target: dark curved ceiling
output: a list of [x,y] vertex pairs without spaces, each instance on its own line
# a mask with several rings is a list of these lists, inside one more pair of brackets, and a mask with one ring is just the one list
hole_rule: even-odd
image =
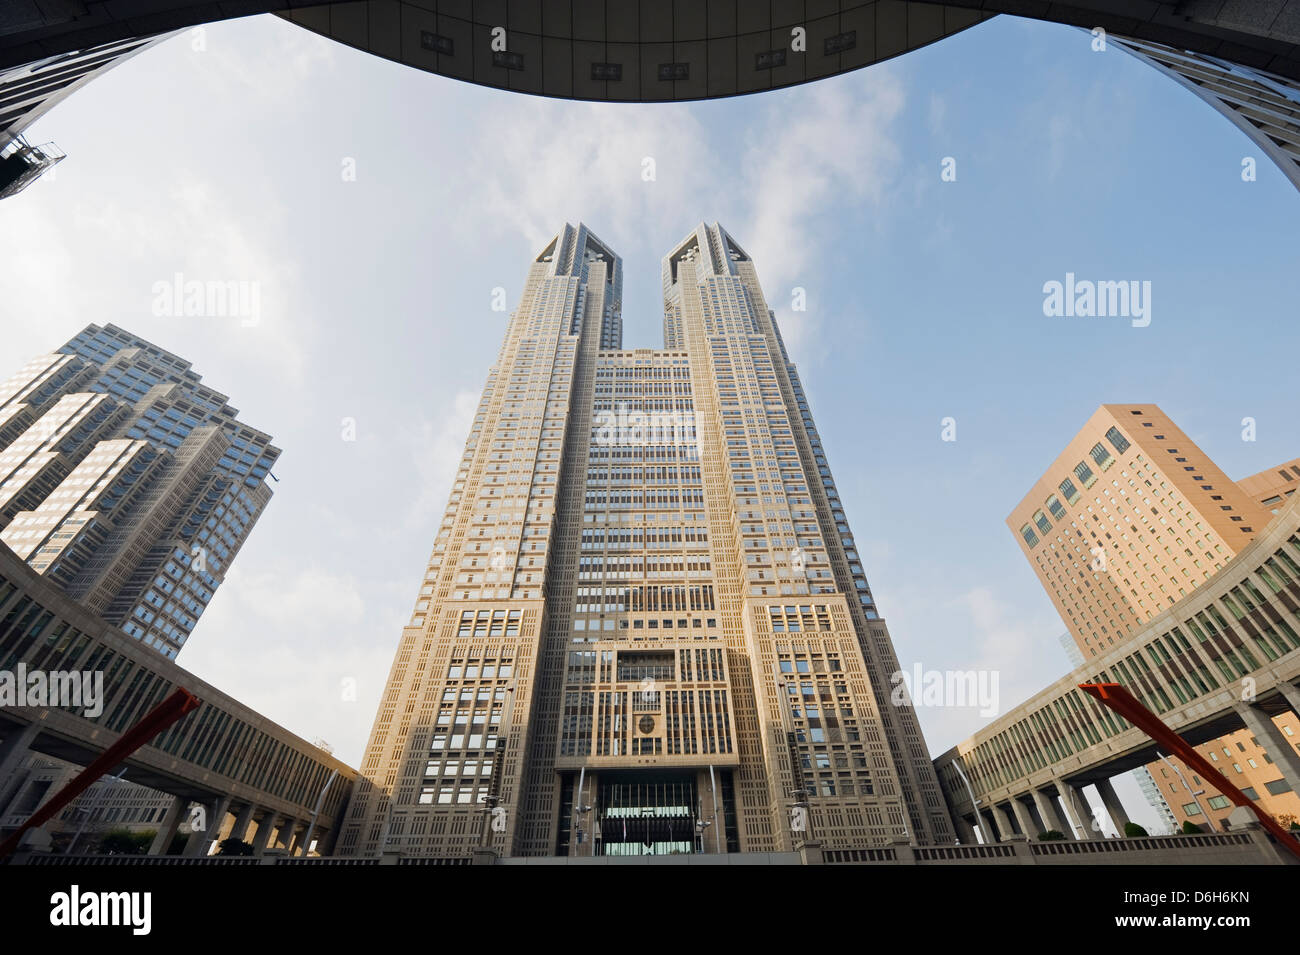
[[[345,44],[425,71],[498,88],[556,97],[606,101],[670,101],[729,96],[792,85],[860,68],[935,41],[1001,13],[1081,26],[1212,55],[1300,80],[1300,0],[1076,0],[1066,3],[1007,0],[723,0],[343,0],[308,3],[291,0],[7,0],[0,7],[0,69],[128,37],[150,35],[224,19],[270,12]],[[795,41],[795,28],[804,29],[802,50]]]

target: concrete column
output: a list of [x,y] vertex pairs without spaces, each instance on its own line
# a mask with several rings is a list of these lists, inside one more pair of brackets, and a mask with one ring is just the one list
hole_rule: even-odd
[[272,845],[282,843],[286,850],[290,850],[298,820],[295,818],[286,818],[281,825],[277,834],[275,843]]
[[974,845],[979,843],[979,840],[972,825],[968,822],[964,816],[958,814],[953,817],[960,841],[964,844]]
[[186,857],[206,857],[213,840],[219,837],[228,810],[230,799],[229,794],[218,798],[213,805],[204,804],[205,812],[209,813],[204,830],[194,830],[187,841],[182,854]]
[[1028,803],[1021,801],[1024,810],[1029,819],[1030,827],[1026,832],[1031,840],[1036,840],[1039,833],[1043,832],[1052,827],[1043,816],[1039,808],[1031,790],[1029,794],[1031,798]]
[[1292,711],[1297,714],[1300,714],[1300,689],[1290,683],[1283,681],[1278,686],[1279,690],[1288,703]]
[[[1031,792],[1040,820],[1044,827],[1043,831],[1055,829],[1064,833],[1069,836],[1069,827],[1061,818],[1061,814],[1054,798],[1045,794],[1042,790],[1035,788]],[[1030,837],[1035,838],[1037,833]]]
[[1254,735],[1295,792],[1300,793],[1300,754],[1267,714],[1250,703],[1236,702],[1234,707],[1248,728]]
[[999,841],[1007,841],[1009,837],[1015,835],[1015,828],[1011,820],[1011,814],[1000,806],[995,804],[991,808],[997,825],[999,837]]
[[1081,789],[1058,779],[1056,782],[1060,796],[1066,810],[1066,821],[1070,826],[1066,833],[1079,841],[1091,840],[1102,835],[1092,829],[1093,819],[1090,806],[1083,796]]
[[1098,781],[1095,785],[1113,824],[1121,837],[1125,836],[1125,826],[1131,821],[1116,792],[1110,779],[1106,778]]
[[258,823],[255,837],[253,841],[254,855],[261,856],[266,848],[277,817],[275,813],[268,809]]
[[161,855],[166,853],[178,829],[189,803],[184,797],[175,796],[170,807],[166,813],[148,853],[150,855]]
[[34,722],[23,726],[15,727],[11,730],[7,730],[5,738],[0,744],[0,810],[6,809],[8,801],[14,794],[9,791],[13,786],[22,782],[18,772],[22,762],[30,753],[30,747],[39,734],[41,724]]
[[1021,834],[1032,840],[1036,837],[1038,831],[1035,827],[1028,808],[1019,798],[1011,797],[1010,802],[1011,810]]
[[238,839],[242,841],[246,841],[246,834],[254,812],[256,807],[251,802],[245,804],[240,810],[236,816],[234,823],[230,832],[229,838]]

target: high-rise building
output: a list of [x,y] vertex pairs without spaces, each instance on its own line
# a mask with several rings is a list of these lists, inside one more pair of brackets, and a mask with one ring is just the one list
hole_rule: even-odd
[[[1262,502],[1285,497],[1289,465],[1235,483],[1154,404],[1113,404],[1101,406],[1006,520],[1086,661],[1120,644],[1216,574],[1270,523],[1273,513]],[[1277,788],[1265,752],[1250,732],[1241,730],[1197,748],[1249,794],[1257,795],[1265,808],[1278,815],[1300,815],[1300,796]],[[1227,798],[1185,769],[1186,782],[1161,761],[1146,766],[1179,823],[1221,823],[1233,809]],[[1213,663],[1230,684],[1259,664],[1244,644]],[[1210,610],[1188,618],[1187,637],[1198,642],[1230,628]],[[1289,713],[1274,720],[1286,736],[1300,735],[1300,726]],[[1208,792],[1200,798],[1187,791],[1189,787]]]
[[279,453],[268,435],[242,423],[223,395],[204,385],[188,362],[115,326],[89,326],[56,352],[33,359],[0,388],[0,541],[90,609],[169,658],[178,654],[272,494],[266,479]]
[[830,846],[952,842],[953,833],[912,707],[890,705],[897,659],[870,589],[802,387],[748,255],[722,227],[700,224],[663,259],[664,348],[621,349],[622,259],[584,226],[566,226],[535,259],[483,394],[409,625],[404,630],[364,758],[363,777],[336,850],[349,855],[465,856],[482,842],[513,855],[612,855],[775,850],[811,840]]

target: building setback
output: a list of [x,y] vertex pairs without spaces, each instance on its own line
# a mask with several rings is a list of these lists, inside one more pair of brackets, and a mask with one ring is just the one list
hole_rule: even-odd
[[[1263,531],[1300,480],[1295,461],[1234,483],[1158,406],[1151,404],[1110,404],[1101,406],[1006,520],[1086,661],[1120,645],[1210,579]],[[1300,818],[1300,797],[1284,782],[1253,734],[1243,729],[1197,748],[1273,815]],[[1183,767],[1186,783],[1159,760],[1145,767],[1178,821],[1221,828],[1232,808],[1228,799]],[[1229,683],[1255,666],[1247,647],[1235,651],[1246,658],[1221,657],[1214,662]],[[1227,629],[1220,621],[1189,619],[1186,627],[1203,644],[1206,632]],[[1285,736],[1300,743],[1300,723],[1288,712],[1273,720]],[[1206,793],[1193,797],[1187,785]]]
[[346,855],[464,856],[483,843],[506,855],[611,855],[784,850],[811,838],[829,846],[872,846],[899,840],[950,843],[954,836],[913,710],[889,704],[897,659],[875,604],[802,389],[748,255],[723,228],[700,224],[663,259],[664,349],[621,349],[621,259],[584,226],[566,226],[535,259],[481,400],[409,625],[405,628],[365,755],[363,777],[336,850]]

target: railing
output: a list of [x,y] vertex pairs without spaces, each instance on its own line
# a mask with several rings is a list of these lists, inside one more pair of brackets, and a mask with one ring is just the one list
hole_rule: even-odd
[[350,866],[374,866],[380,864],[380,860],[375,858],[326,857],[291,858],[276,858],[274,864],[279,865]]
[[175,856],[116,854],[88,855],[53,855],[34,853],[25,860],[25,864],[50,866],[65,865],[104,865],[111,866],[188,865],[245,866],[261,864],[263,860],[257,857],[237,856],[179,857]]
[[1103,853],[1129,853],[1156,850],[1179,850],[1225,846],[1249,846],[1252,841],[1250,836],[1244,833],[1213,833],[1211,834],[1144,837],[1074,841],[1055,841],[1031,843],[1031,850],[1034,855],[1083,855]]
[[975,845],[920,847],[915,848],[915,857],[918,862],[927,861],[950,861],[972,859],[1010,858],[1016,856],[1012,845],[997,844],[995,845]]
[[864,849],[832,849],[823,851],[823,859],[826,864],[833,864],[879,862],[897,862],[897,852],[891,848],[866,848]]
[[448,865],[452,866],[471,865],[473,860],[468,857],[411,857],[398,860],[398,865]]

